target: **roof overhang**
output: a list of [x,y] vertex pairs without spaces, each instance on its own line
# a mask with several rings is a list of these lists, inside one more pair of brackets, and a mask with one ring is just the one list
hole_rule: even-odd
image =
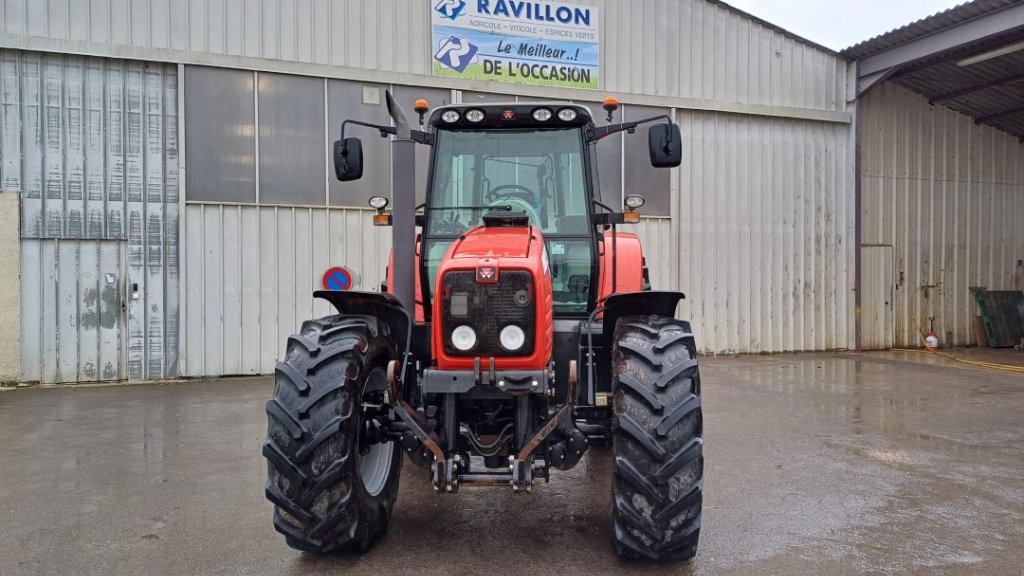
[[[931,103],[939,103],[973,117],[978,124],[987,124],[1024,139],[1024,1],[996,7],[987,6],[981,1],[971,3],[921,21],[850,49],[844,53],[857,59],[857,78],[858,96],[862,96],[882,82],[892,81],[928,98]],[[966,19],[955,21],[957,11],[963,11]],[[936,27],[934,20],[940,20],[943,25]]]

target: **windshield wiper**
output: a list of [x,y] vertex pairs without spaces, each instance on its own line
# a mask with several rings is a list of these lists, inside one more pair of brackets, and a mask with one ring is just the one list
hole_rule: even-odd
[[510,205],[499,205],[489,206],[485,205],[483,206],[436,206],[427,208],[428,211],[437,210],[488,210],[512,211],[513,207]]

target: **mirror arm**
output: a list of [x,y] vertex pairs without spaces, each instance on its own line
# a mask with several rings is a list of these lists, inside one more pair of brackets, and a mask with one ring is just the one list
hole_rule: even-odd
[[[631,131],[640,125],[664,119],[669,124],[673,123],[671,118],[667,115],[659,115],[639,120],[594,128],[588,130],[587,139],[588,142],[595,142],[608,136],[624,131]],[[671,141],[666,144],[670,145]]]
[[434,134],[423,131],[415,130],[411,130],[410,134],[410,138],[414,141],[420,144],[428,145],[429,146],[434,144]]
[[342,122],[341,129],[341,141],[345,139],[346,124],[351,124],[358,125],[375,129],[379,131],[381,137],[386,137],[389,135],[397,135],[397,128],[389,126],[380,125],[349,119],[347,119]]

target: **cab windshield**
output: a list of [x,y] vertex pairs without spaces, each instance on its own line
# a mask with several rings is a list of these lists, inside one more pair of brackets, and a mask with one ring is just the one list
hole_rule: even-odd
[[563,129],[480,131],[438,131],[432,195],[427,209],[432,235],[458,235],[482,223],[482,215],[489,211],[508,211],[527,214],[532,225],[541,229],[544,234],[588,235],[587,203],[582,160],[582,143],[579,128]]
[[586,312],[590,288],[592,237],[583,156],[583,140],[580,128],[473,131],[438,130],[436,134],[433,179],[426,209],[427,227],[426,265],[431,287],[441,259],[453,239],[482,223],[483,216],[490,212],[525,214],[532,225],[540,229],[546,240],[555,294],[555,313],[577,314]]

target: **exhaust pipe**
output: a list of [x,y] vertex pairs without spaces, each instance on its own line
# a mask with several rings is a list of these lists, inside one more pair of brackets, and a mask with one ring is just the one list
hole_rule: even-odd
[[411,138],[411,129],[404,111],[387,89],[385,95],[387,109],[395,125],[397,132],[392,144],[392,192],[393,196],[392,225],[393,269],[388,272],[392,275],[395,296],[415,319],[415,226],[416,144]]

